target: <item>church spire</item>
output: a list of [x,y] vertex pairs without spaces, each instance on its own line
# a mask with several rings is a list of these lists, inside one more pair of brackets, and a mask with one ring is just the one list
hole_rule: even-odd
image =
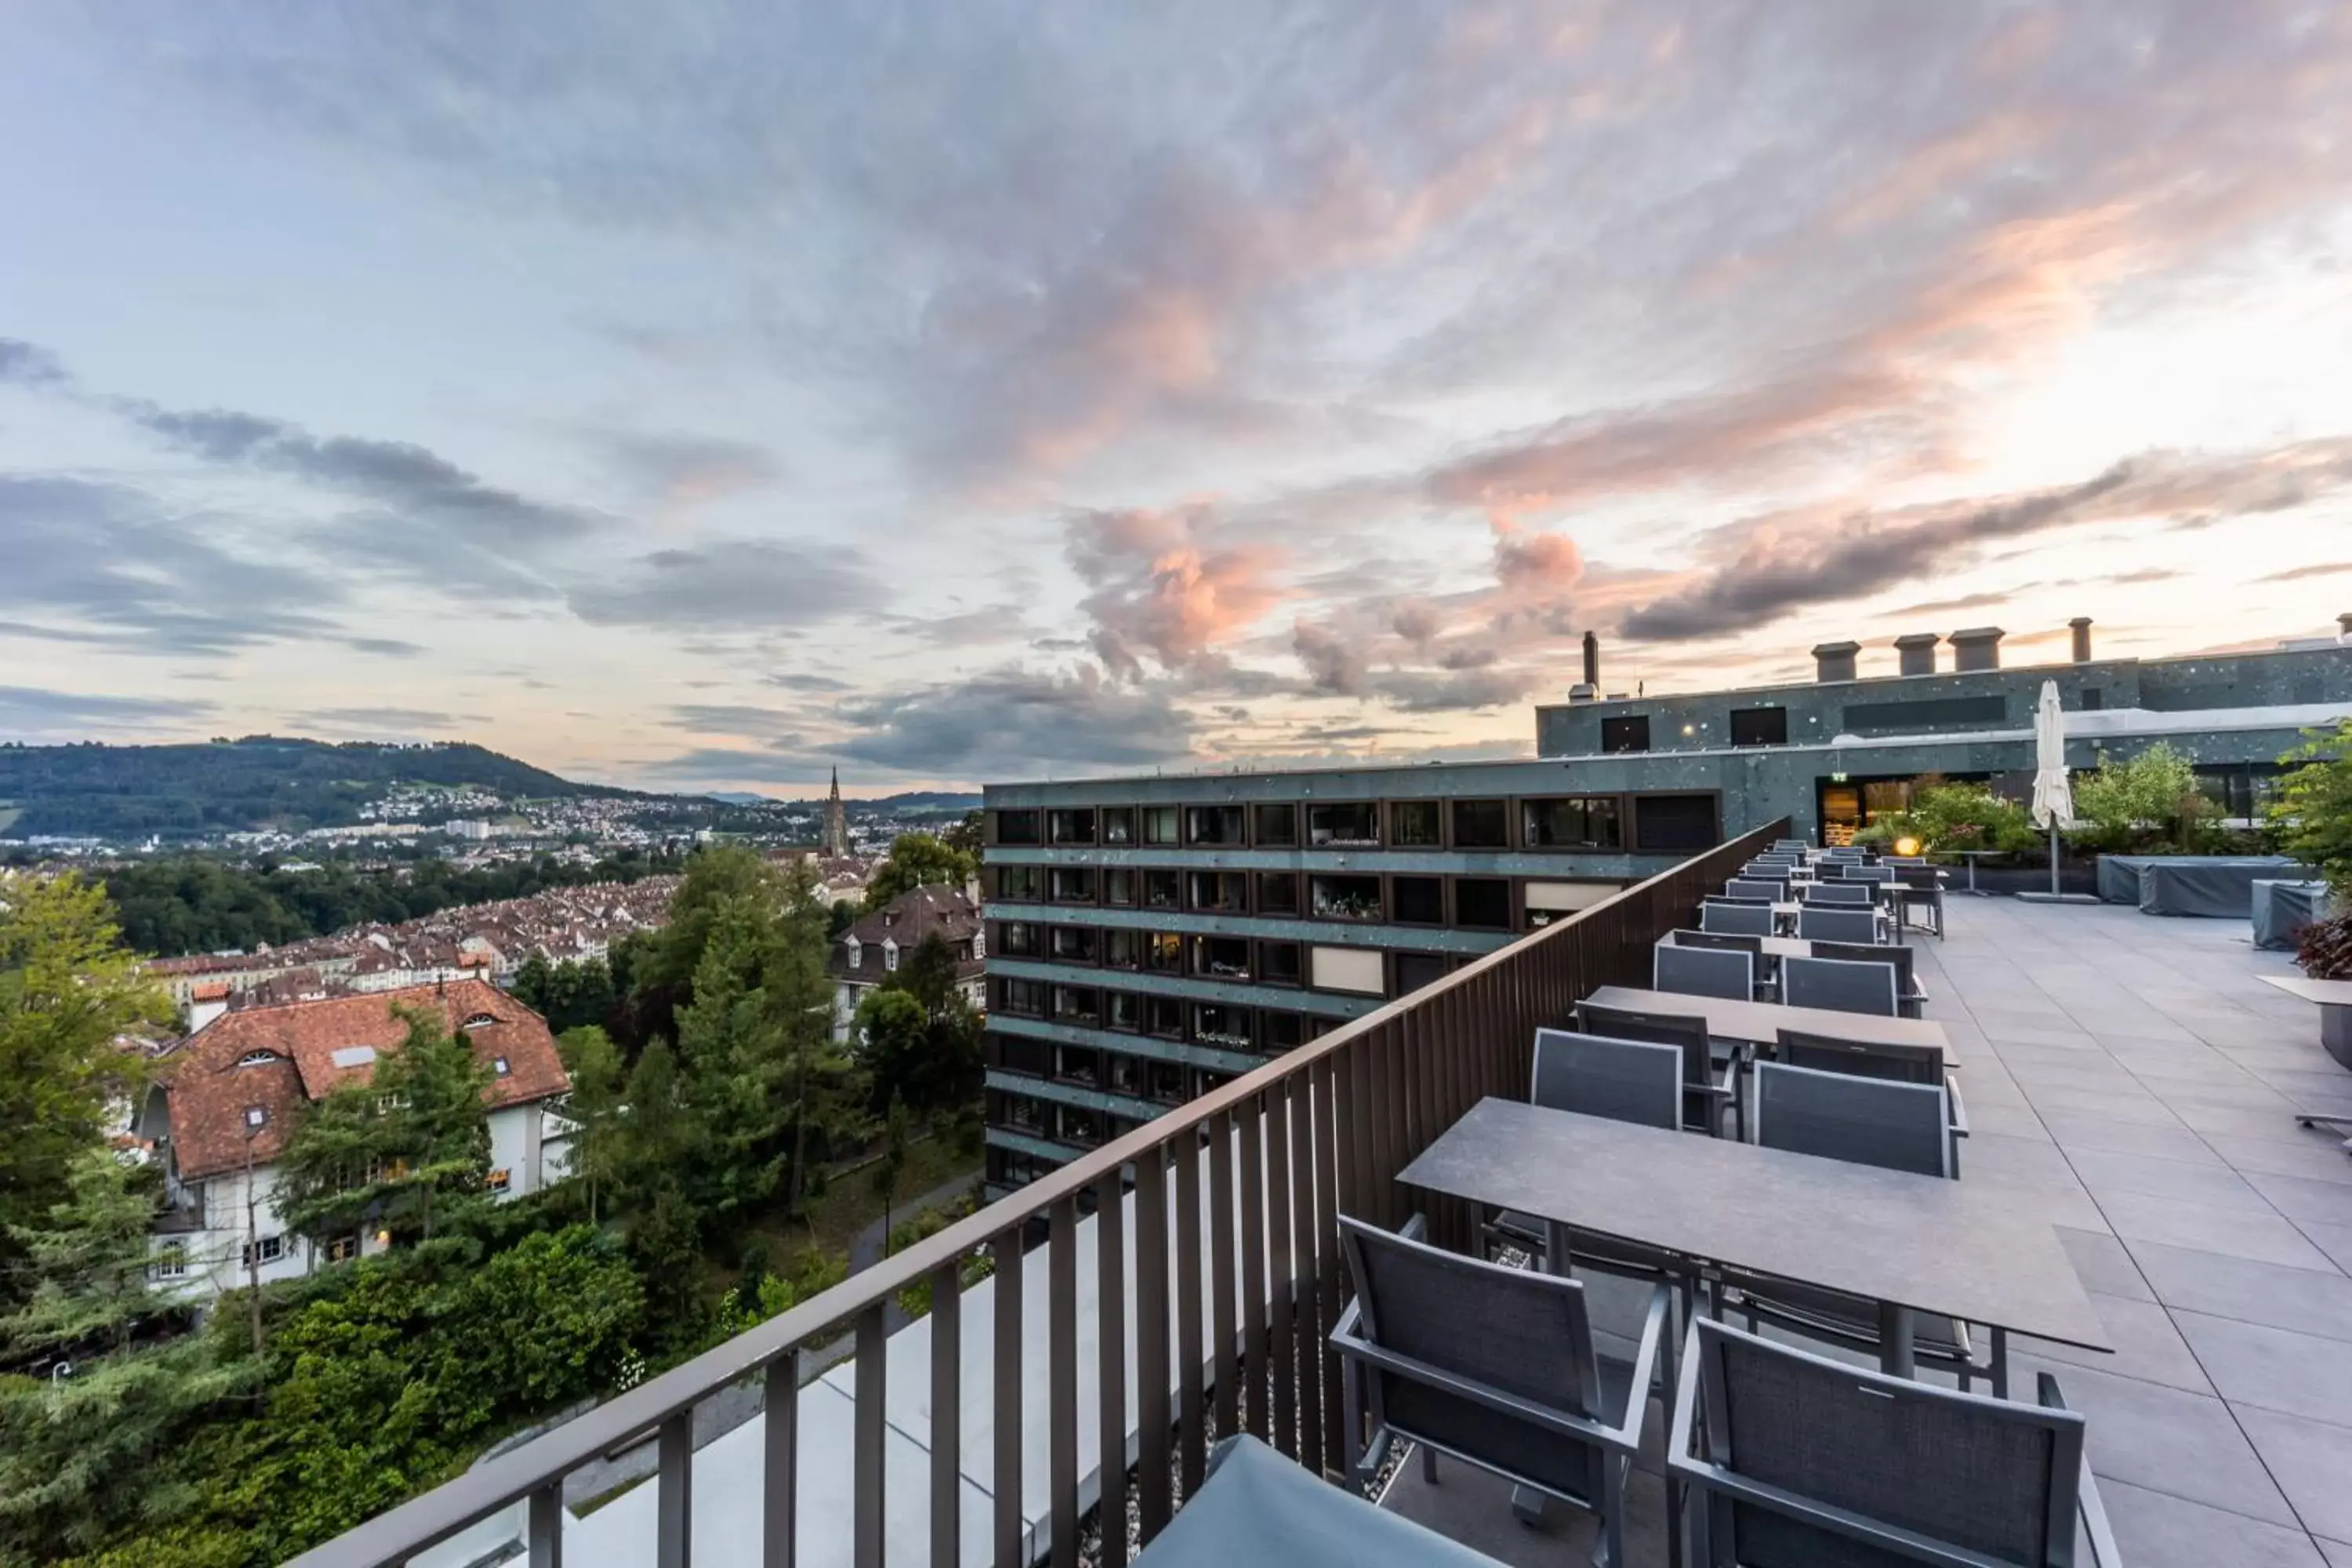
[[831,784],[824,819],[824,852],[829,857],[843,858],[850,854],[845,808],[841,797],[837,764],[832,770]]

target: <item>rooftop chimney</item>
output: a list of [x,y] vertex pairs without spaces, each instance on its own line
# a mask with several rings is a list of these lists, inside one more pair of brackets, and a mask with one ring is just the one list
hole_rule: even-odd
[[2352,642],[2352,612],[2337,616],[2337,619],[2341,629],[2340,640]]
[[1894,640],[1899,656],[1899,673],[1905,677],[1934,674],[1936,670],[1936,647],[1941,639],[1937,634],[1928,633],[1904,634]]
[[[2093,624],[2092,618],[2085,616],[2076,616],[2068,623],[2072,632],[2072,658],[2074,663],[2089,663],[2093,657],[2090,629]],[[2345,617],[2348,622],[2352,622],[2352,617]]]
[[1819,644],[1811,651],[1817,661],[1817,680],[1825,683],[1856,679],[1856,656],[1861,648],[1858,643],[1849,640]]
[[2005,633],[1999,627],[1981,627],[1957,631],[1949,636],[1955,653],[1954,669],[1960,672],[1993,670],[2000,668],[1999,645]]
[[1595,632],[1589,630],[1582,637],[1582,654],[1583,683],[1595,689],[1599,687],[1600,653],[1598,637]]

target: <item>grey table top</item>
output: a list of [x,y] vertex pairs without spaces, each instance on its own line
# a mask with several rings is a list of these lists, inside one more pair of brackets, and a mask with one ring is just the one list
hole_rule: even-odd
[[2053,1226],[2017,1188],[1965,1184],[1491,1099],[1483,1100],[1399,1174],[1408,1186],[1518,1211],[1583,1232],[1666,1249],[1692,1259],[1841,1291],[1856,1297],[2097,1351],[2114,1349]]
[[2324,1005],[2352,1005],[2352,981],[2321,980],[2301,975],[2280,975],[2267,974],[2260,977],[2265,982],[2302,1000]]
[[1611,985],[1600,988],[1586,998],[1596,1005],[1706,1019],[1711,1035],[1758,1045],[1776,1042],[1778,1031],[1784,1028],[1862,1043],[1915,1047],[1934,1046],[1944,1050],[1948,1066],[1955,1062],[1948,1038],[1938,1021],[1925,1019],[1906,1019]]

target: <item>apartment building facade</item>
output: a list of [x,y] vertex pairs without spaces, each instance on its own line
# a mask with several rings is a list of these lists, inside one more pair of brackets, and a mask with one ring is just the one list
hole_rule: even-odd
[[1807,837],[1835,843],[1906,801],[1921,778],[1980,779],[2020,795],[2031,791],[2034,708],[2045,680],[2060,684],[2074,767],[2087,769],[2164,740],[2187,752],[2228,810],[2252,816],[2278,762],[2309,730],[2352,715],[2352,617],[2346,636],[2258,652],[2158,660],[2091,658],[2087,622],[2073,627],[2073,658],[2053,666],[2002,668],[1998,629],[1954,634],[1955,668],[1938,669],[1933,636],[1898,639],[1895,673],[1864,675],[1853,643],[1818,647],[1816,682],[1648,699],[1601,697],[1595,644],[1569,703],[1538,708],[1535,759],[992,785],[985,792],[984,894],[988,977],[988,1184],[1001,1192],[1521,935],[1717,843],[1785,816]]

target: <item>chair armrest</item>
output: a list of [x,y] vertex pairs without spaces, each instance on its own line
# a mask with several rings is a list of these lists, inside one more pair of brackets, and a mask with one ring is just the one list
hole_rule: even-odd
[[1624,1415],[1616,1429],[1618,1440],[1630,1451],[1638,1452],[1642,1445],[1642,1435],[1655,1370],[1671,1314],[1671,1289],[1662,1283],[1653,1288],[1632,1372]]
[[[2093,1568],[2120,1568],[2122,1559],[2099,1496],[2086,1450],[2082,1461],[2078,1487],[2078,1506],[2084,1532],[2091,1547]],[[2043,1408],[2068,1410],[2054,1374],[2042,1371],[2037,1377],[2037,1401]]]
[[1360,1300],[1350,1297],[1335,1324],[1330,1338],[1335,1347],[1340,1347],[1343,1341],[1353,1342],[1357,1339],[1361,1312]]
[[1959,1084],[1955,1076],[1948,1069],[1946,1082],[1949,1110],[1950,1130],[1956,1137],[1965,1138],[1969,1135],[1969,1124]]
[[1547,1430],[1612,1448],[1625,1447],[1620,1429],[1589,1417],[1538,1404],[1488,1384],[1401,1354],[1355,1336],[1342,1341],[1336,1326],[1330,1341],[1344,1359],[1360,1361],[1389,1373],[1502,1413]]
[[1427,1229],[1427,1218],[1424,1213],[1415,1212],[1400,1228],[1398,1234],[1404,1238],[1415,1240],[1424,1240]]

